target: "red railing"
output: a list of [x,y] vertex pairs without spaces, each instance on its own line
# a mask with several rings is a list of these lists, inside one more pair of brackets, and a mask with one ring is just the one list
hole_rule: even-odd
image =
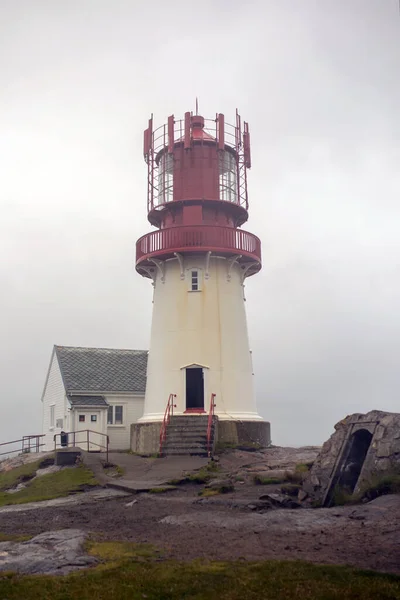
[[160,435],[159,454],[162,455],[162,448],[164,443],[166,439],[167,427],[170,421],[171,416],[173,416],[173,409],[177,406],[174,403],[174,399],[176,398],[176,394],[170,394],[168,400],[164,415],[163,421],[161,426]]
[[[106,454],[106,460],[108,463],[109,447],[109,435],[96,431],[86,429],[88,430],[83,430],[71,432],[63,432],[54,435],[54,449],[56,450],[58,446],[62,448],[73,447],[80,447],[83,445],[87,447],[87,451],[89,452],[91,445],[95,446],[100,451],[104,451]],[[101,436],[104,441],[104,444],[97,443],[90,434],[94,434],[96,436]],[[57,443],[57,438],[61,439]]]
[[216,394],[212,393],[210,401],[210,406],[208,418],[207,435],[207,450],[209,458],[211,456],[212,446],[211,442],[212,434],[212,429],[214,418],[214,410],[216,406],[215,401]]
[[141,237],[136,244],[136,265],[148,258],[168,253],[173,255],[175,252],[194,251],[204,252],[208,250],[212,251],[233,252],[244,255],[251,258],[261,264],[261,243],[258,237],[244,230],[226,227],[210,225],[202,225],[200,226],[180,226],[157,230]]
[[[220,187],[220,199],[233,203],[248,209],[247,178],[247,169],[251,167],[249,127],[247,123],[242,121],[240,116],[236,110],[236,120],[235,124],[228,123],[222,114],[217,115],[215,119],[204,119],[204,132],[218,145],[218,149],[222,150],[228,147],[235,151],[231,155],[235,157],[236,167],[236,174],[235,193],[226,194],[226,186],[222,183]],[[160,157],[164,151],[164,156],[171,155],[174,151],[174,146],[178,143],[184,144],[185,134],[192,138],[192,132],[187,130],[185,119],[175,119],[171,115],[167,123],[155,129],[152,116],[149,121],[149,125],[145,132],[144,157],[148,167],[148,212],[165,204],[166,197],[164,193],[166,186],[165,176],[166,170],[161,168],[162,177],[160,177],[160,167],[164,166]],[[171,181],[168,197],[172,200],[173,193]]]

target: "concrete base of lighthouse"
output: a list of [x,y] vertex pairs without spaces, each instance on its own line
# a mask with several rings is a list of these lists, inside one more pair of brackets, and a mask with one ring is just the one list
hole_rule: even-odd
[[[215,437],[215,444],[220,446],[257,447],[265,448],[269,446],[271,442],[270,429],[270,423],[265,421],[243,421],[225,420],[217,419]],[[131,425],[131,450],[136,453],[143,455],[150,455],[159,453],[160,434],[161,422],[156,422],[136,423]]]

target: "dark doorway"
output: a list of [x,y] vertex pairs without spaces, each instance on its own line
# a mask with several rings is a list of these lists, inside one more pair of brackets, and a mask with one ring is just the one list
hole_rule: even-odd
[[189,410],[197,409],[198,410],[204,410],[204,387],[203,368],[188,368],[186,371],[186,409]]
[[348,493],[352,494],[356,485],[373,436],[370,432],[364,429],[360,429],[352,435],[349,453],[340,477],[339,486],[344,489]]

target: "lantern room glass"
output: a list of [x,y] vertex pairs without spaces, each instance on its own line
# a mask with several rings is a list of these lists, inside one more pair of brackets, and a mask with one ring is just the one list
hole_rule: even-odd
[[220,200],[234,203],[238,203],[237,186],[237,164],[235,155],[231,152],[224,150],[220,156],[219,184],[220,190]]
[[169,202],[173,200],[173,155],[164,152],[161,156],[158,166],[158,205],[164,204]]

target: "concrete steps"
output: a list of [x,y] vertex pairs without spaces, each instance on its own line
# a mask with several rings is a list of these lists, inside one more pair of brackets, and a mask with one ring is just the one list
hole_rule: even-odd
[[[167,428],[166,439],[162,451],[163,456],[176,455],[187,455],[208,456],[207,439],[208,415],[189,415],[187,416],[172,416]],[[211,434],[211,448],[213,447],[215,424],[215,416]]]

